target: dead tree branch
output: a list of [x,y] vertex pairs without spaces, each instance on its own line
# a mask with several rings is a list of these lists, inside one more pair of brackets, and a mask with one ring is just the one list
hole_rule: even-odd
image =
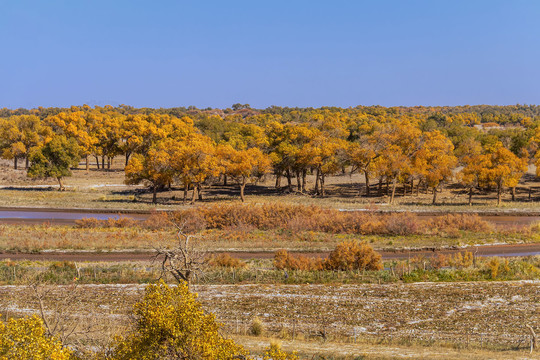
[[179,282],[184,281],[189,284],[194,276],[201,274],[206,263],[206,252],[195,248],[195,240],[200,237],[183,233],[184,225],[179,225],[172,222],[177,229],[177,236],[178,240],[177,245],[173,248],[156,248],[156,254],[155,259],[161,261],[162,275],[169,273]]

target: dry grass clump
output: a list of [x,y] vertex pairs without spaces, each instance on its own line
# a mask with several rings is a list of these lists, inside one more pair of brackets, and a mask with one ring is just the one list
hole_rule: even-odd
[[127,217],[119,217],[117,218],[111,218],[103,220],[98,219],[94,218],[84,218],[79,220],[75,220],[77,227],[82,228],[123,228],[136,226],[138,221]]
[[273,265],[278,269],[301,270],[313,271],[320,270],[339,270],[343,271],[352,270],[381,270],[383,267],[381,255],[374,250],[371,246],[364,242],[346,241],[338,244],[336,248],[332,251],[326,259],[316,258],[312,258],[301,255],[293,255],[284,250],[280,250],[275,253]]
[[228,253],[220,253],[222,254],[214,255],[210,256],[208,263],[211,266],[216,267],[220,267],[234,269],[239,269],[247,267],[247,263],[239,259],[233,257]]
[[254,317],[252,320],[249,330],[250,334],[254,336],[261,336],[263,333],[264,329],[264,325],[262,321],[259,317]]

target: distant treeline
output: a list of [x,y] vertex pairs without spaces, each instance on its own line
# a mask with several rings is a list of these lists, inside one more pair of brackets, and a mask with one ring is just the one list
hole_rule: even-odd
[[[390,202],[393,202],[396,186],[401,184],[412,193],[421,188],[431,188],[434,203],[441,186],[452,180],[460,182],[469,192],[469,202],[476,189],[497,190],[499,202],[504,188],[515,190],[529,163],[536,161],[539,140],[540,107],[535,105],[491,106],[485,105],[446,107],[388,107],[374,106],[305,108],[271,107],[264,109],[253,109],[247,104],[235,104],[229,109],[170,108],[166,109],[136,108],[129,106],[73,106],[69,108],[0,109],[0,155],[17,163],[24,159],[30,177],[57,177],[62,188],[61,178],[70,175],[69,169],[84,157],[89,168],[89,158],[95,157],[97,168],[109,169],[112,159],[123,154],[125,158],[126,183],[145,183],[155,192],[175,184],[192,191],[193,202],[206,184],[231,179],[239,184],[242,200],[245,185],[267,174],[275,175],[277,187],[285,187],[290,190],[324,196],[326,177],[347,171],[361,173],[365,179],[365,195],[370,196],[375,181],[380,192],[383,184],[391,185]],[[306,174],[315,174],[315,184],[309,190],[306,186]]]

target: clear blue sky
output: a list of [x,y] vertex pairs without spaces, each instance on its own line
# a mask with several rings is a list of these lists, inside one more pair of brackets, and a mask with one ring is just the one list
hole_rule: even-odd
[[200,107],[228,107],[234,103],[249,103],[252,107],[263,108],[271,105],[288,106],[433,105],[540,103],[540,1],[534,0],[444,0],[369,0],[331,1],[269,0],[229,1],[103,0],[0,0],[0,107],[16,108],[20,107],[122,104],[153,107],[195,106]]

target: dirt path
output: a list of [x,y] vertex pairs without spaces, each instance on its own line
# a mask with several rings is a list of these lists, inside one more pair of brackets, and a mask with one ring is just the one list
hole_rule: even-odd
[[[81,262],[85,261],[94,262],[112,262],[135,261],[152,261],[154,254],[153,252],[127,252],[122,252],[54,252],[32,253],[0,253],[0,259],[43,261],[70,261]],[[430,257],[439,254],[451,254],[467,250],[472,252],[479,256],[527,256],[540,254],[540,243],[533,244],[493,245],[480,246],[465,248],[461,248],[440,250],[432,249],[392,251],[382,251],[380,252],[384,259],[404,259],[416,256],[423,256]],[[244,251],[240,252],[229,252],[235,257],[241,259],[266,259],[273,258],[275,252],[271,251],[266,252],[258,251],[254,252],[250,251]],[[295,253],[313,257],[317,256],[322,257],[326,257],[329,252],[295,252]]]

